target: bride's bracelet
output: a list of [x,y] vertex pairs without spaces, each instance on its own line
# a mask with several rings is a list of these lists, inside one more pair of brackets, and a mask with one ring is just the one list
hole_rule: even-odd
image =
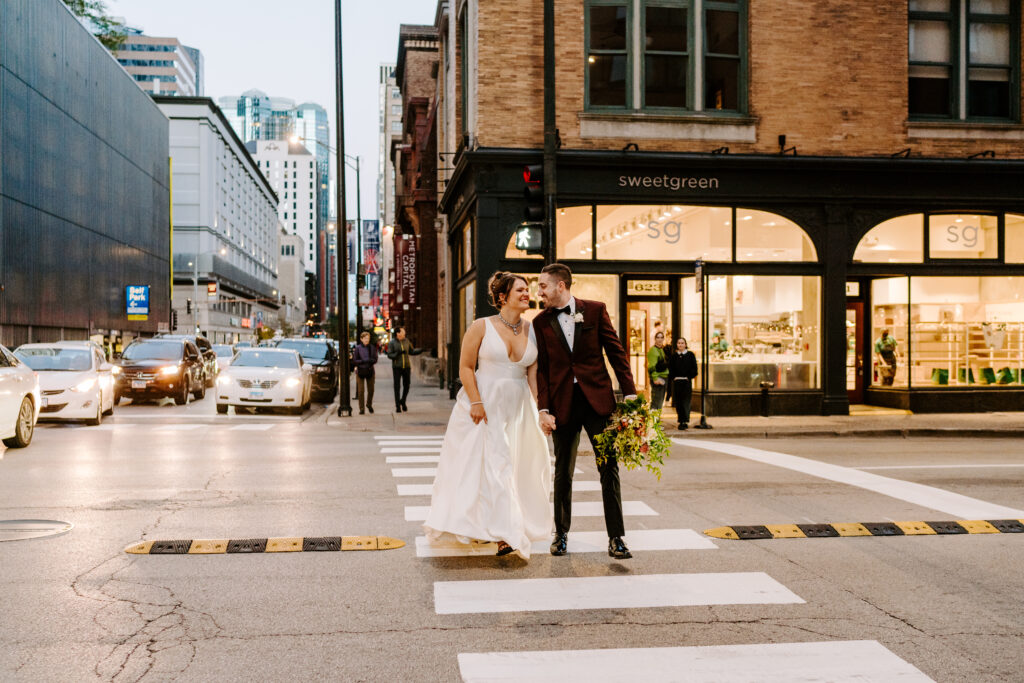
[[470,406],[477,405],[483,405],[483,401],[479,401],[475,402],[471,402]]

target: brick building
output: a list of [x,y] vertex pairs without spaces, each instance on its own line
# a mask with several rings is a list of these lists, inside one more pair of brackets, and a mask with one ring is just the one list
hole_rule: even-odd
[[[469,320],[488,313],[484,293],[487,276],[500,268],[531,274],[553,258],[573,267],[576,296],[605,300],[632,358],[638,384],[647,385],[643,359],[656,329],[687,338],[703,365],[697,388],[706,392],[710,415],[747,414],[761,410],[761,383],[771,382],[771,412],[845,414],[851,404],[867,403],[929,411],[1024,409],[1024,306],[1017,302],[1024,283],[1024,126],[1021,121],[1021,16],[1019,0],[912,0],[892,3],[693,0],[525,0],[517,3],[440,0],[436,24],[440,40],[437,140],[443,159],[441,208],[452,272],[452,342],[456,345]],[[544,6],[550,1],[554,10],[554,125],[556,129],[554,220],[543,256],[516,250],[514,237],[523,219],[523,165],[542,163],[544,147]]]
[[390,297],[392,327],[405,326],[409,337],[416,346],[428,350],[428,357],[436,358],[438,349],[444,344],[439,339],[438,308],[438,232],[436,227],[438,198],[436,176],[438,154],[436,129],[438,54],[437,29],[431,26],[401,25],[398,54],[395,70],[395,80],[401,94],[402,136],[392,139],[391,153],[396,173],[394,233],[396,269],[401,269],[400,260],[414,259],[415,278],[405,277],[394,282],[396,289]]

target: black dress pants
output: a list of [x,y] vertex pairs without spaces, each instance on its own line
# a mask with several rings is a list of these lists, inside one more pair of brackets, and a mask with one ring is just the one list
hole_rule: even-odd
[[410,389],[411,372],[411,368],[393,368],[393,372],[394,394],[396,407],[404,406]]
[[692,382],[689,378],[675,377],[673,387],[673,404],[677,411],[678,421],[680,426],[688,423],[690,419],[690,415],[692,398]]
[[[556,533],[568,533],[571,524],[572,480],[581,431],[585,428],[591,441],[607,427],[609,417],[596,414],[577,384],[574,388],[571,416],[567,424],[558,425],[553,433],[555,457],[554,486],[554,514]],[[621,502],[619,474],[616,458],[608,458],[603,465],[598,466],[606,527],[609,537],[625,536]]]

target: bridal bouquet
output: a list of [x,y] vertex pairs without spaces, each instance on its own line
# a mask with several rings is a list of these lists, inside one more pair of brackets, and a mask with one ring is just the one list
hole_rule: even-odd
[[596,457],[599,464],[603,464],[609,455],[614,456],[626,469],[631,470],[642,467],[655,474],[660,481],[663,457],[669,453],[670,441],[664,432],[660,422],[660,410],[652,410],[646,399],[642,395],[637,398],[618,403],[606,430],[595,438]]

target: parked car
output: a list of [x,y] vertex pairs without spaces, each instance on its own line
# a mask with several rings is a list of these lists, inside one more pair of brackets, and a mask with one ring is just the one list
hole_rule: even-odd
[[236,352],[242,348],[252,348],[254,344],[250,341],[240,341],[233,344],[233,348]]
[[169,339],[180,339],[189,341],[196,345],[202,355],[204,372],[203,378],[206,387],[213,387],[218,371],[217,354],[214,352],[212,343],[205,337],[200,335],[166,334],[156,335],[156,338]]
[[231,364],[235,352],[231,345],[223,344],[214,344],[212,348],[217,357],[218,377],[220,372]]
[[336,394],[338,387],[338,357],[333,345],[326,339],[291,338],[282,340],[278,343],[277,348],[297,351],[303,357],[303,362],[311,365],[313,370],[313,380],[312,385],[313,400],[320,402],[331,402]]
[[34,371],[26,364],[20,360],[5,347],[0,346],[0,438],[7,448],[22,448],[28,446],[31,442],[41,406],[41,399],[38,379]]
[[285,408],[293,414],[299,415],[311,404],[312,366],[304,364],[298,352],[292,350],[255,348],[240,350],[229,367],[218,376],[216,392],[218,413],[226,414],[229,406]]
[[90,425],[100,425],[103,416],[112,414],[114,409],[114,383],[112,371],[113,366],[107,363],[101,348],[91,342],[79,343],[48,343],[25,344],[15,350],[14,355],[30,367],[37,375],[40,387],[40,420],[83,420]]
[[115,366],[115,404],[123,397],[135,399],[145,399],[172,397],[177,405],[184,405],[188,403],[190,395],[197,399],[205,397],[204,362],[197,346],[187,339],[171,339],[160,337],[151,339],[137,340],[124,349],[119,364]]

